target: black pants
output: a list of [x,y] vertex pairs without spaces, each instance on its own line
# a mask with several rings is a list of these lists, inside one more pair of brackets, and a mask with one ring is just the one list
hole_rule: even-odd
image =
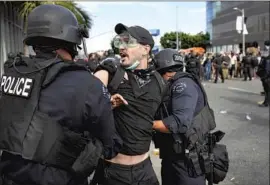
[[203,176],[199,176],[195,178],[190,177],[188,173],[187,168],[183,160],[179,160],[163,159],[162,162],[161,173],[162,181],[162,185],[205,185],[206,183],[204,174]]
[[270,101],[270,96],[269,98],[270,92],[270,88],[268,83],[264,80],[262,80],[262,83],[265,94],[265,98],[263,104],[268,105],[269,105]]
[[224,77],[221,65],[219,68],[218,66],[215,70],[215,83],[217,83],[218,79],[219,74],[221,77],[222,82],[224,82]]
[[249,77],[249,80],[252,80],[251,71],[251,67],[249,66],[245,66],[244,69],[244,80],[247,80],[247,77]]
[[232,65],[229,71],[229,75],[232,77],[234,77],[233,74],[235,70],[235,64],[232,64]]
[[150,158],[148,158],[142,162],[135,165],[123,165],[107,162],[109,161],[100,160],[98,167],[94,176],[93,181],[91,184],[96,184],[96,182],[100,185],[159,185],[159,183],[153,168],[152,165]]

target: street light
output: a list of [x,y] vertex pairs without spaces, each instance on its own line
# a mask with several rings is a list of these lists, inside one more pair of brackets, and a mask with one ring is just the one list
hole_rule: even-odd
[[179,43],[178,38],[179,40],[178,35],[178,6],[176,6],[176,48],[178,52],[179,48]]
[[244,27],[244,23],[245,25],[244,20],[245,16],[244,9],[239,10],[241,9],[238,8],[236,7],[232,8],[237,11],[241,12],[242,16],[242,52],[244,57],[245,55],[245,40]]

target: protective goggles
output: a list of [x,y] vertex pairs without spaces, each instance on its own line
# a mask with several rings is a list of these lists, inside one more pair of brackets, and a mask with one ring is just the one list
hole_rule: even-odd
[[132,48],[138,46],[138,44],[139,44],[135,38],[131,36],[128,32],[125,32],[116,36],[115,37],[113,40],[114,47],[119,48],[119,49],[121,48],[125,49],[123,48]]

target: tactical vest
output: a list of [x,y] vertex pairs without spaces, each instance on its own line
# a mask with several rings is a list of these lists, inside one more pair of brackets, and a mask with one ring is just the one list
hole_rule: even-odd
[[199,113],[194,117],[192,125],[190,129],[184,134],[167,134],[156,132],[155,141],[156,147],[163,148],[164,152],[160,151],[162,157],[166,157],[175,155],[184,155],[185,149],[192,150],[196,144],[205,142],[207,138],[207,134],[216,127],[215,119],[213,111],[209,106],[207,96],[204,89],[201,84],[198,78],[193,75],[189,73],[182,72],[178,72],[169,82],[167,88],[167,92],[163,99],[163,103],[160,108],[158,118],[162,119],[169,116],[170,112],[167,109],[170,99],[171,101],[172,84],[177,80],[181,78],[190,78],[197,83],[203,93],[205,105]]
[[194,57],[190,58],[187,62],[186,68],[186,72],[190,73],[194,75],[199,76],[200,74],[200,69],[201,71],[200,66],[200,61],[197,57]]
[[46,61],[37,61],[41,59],[29,58],[25,57],[18,61],[8,62],[5,68],[5,73],[1,79],[2,96],[0,100],[0,150],[2,150],[15,155],[19,155],[26,160],[30,160],[68,170],[72,170],[71,168],[77,158],[84,149],[89,140],[83,133],[79,133],[72,131],[67,128],[62,126],[46,114],[43,113],[38,110],[39,99],[41,90],[49,86],[57,77],[57,75],[66,71],[81,70],[86,70],[86,68],[67,61],[63,62],[59,59],[53,59]]

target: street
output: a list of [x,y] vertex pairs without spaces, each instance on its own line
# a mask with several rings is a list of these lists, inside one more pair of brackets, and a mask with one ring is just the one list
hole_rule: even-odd
[[[269,108],[261,107],[257,105],[257,101],[262,101],[264,97],[260,95],[262,88],[261,81],[258,79],[251,81],[244,82],[239,79],[234,79],[225,81],[225,84],[220,83],[216,84],[209,82],[203,82],[206,91],[208,95],[209,103],[215,113],[217,126],[216,130],[223,130],[226,134],[221,143],[226,144],[229,153],[230,163],[229,171],[225,180],[218,184],[223,185],[269,185]],[[151,158],[156,172],[160,180],[160,161],[156,155],[155,157],[151,149]]]

